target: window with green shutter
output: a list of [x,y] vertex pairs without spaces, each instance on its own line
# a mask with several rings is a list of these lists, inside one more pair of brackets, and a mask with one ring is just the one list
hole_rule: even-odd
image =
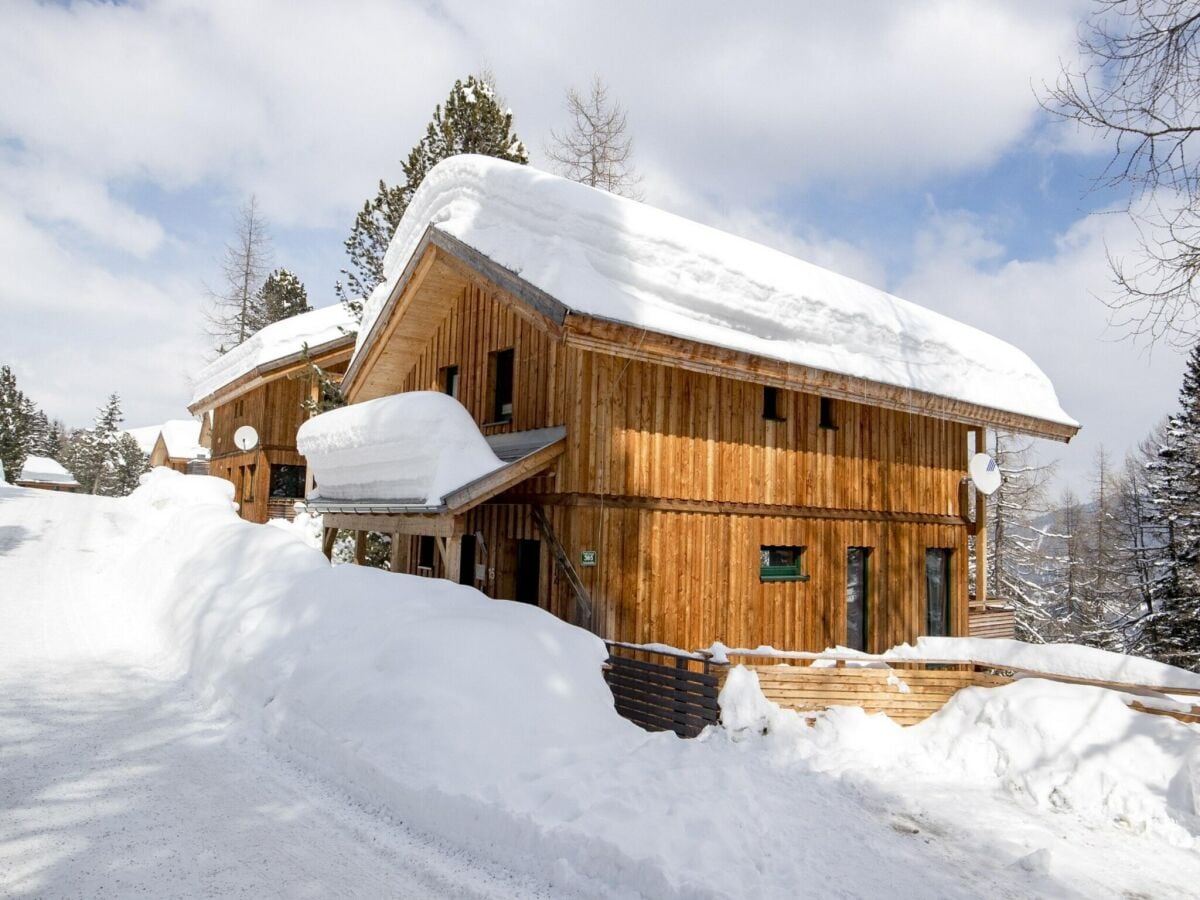
[[809,580],[803,568],[804,547],[790,546],[761,546],[760,551],[760,580],[764,582],[791,581],[804,581]]

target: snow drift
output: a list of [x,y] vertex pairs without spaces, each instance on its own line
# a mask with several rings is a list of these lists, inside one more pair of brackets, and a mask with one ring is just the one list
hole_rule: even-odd
[[[527,605],[491,600],[464,586],[350,566],[332,567],[298,530],[251,525],[235,516],[231,485],[221,480],[156,469],[128,500],[44,494],[75,519],[89,509],[116,537],[81,592],[76,624],[133,663],[156,654],[155,671],[184,670],[203,693],[372,809],[383,808],[413,826],[545,879],[556,894],[674,897],[796,896],[1048,896],[1132,892],[1184,895],[1199,871],[1194,848],[1197,729],[1131,712],[1110,692],[1029,680],[1005,688],[964,690],[938,716],[908,730],[857,709],[833,709],[811,726],[764,700],[750,671],[732,669],[722,700],[725,725],[691,741],[643,732],[617,716],[599,671],[606,652],[599,639]],[[0,487],[0,521],[39,519],[11,500],[41,493]]]
[[415,505],[439,506],[445,494],[504,465],[487,443],[467,410],[454,398],[440,392],[418,391],[389,396],[326,412],[305,422],[298,431],[297,445],[314,473],[321,499],[362,499],[406,501]]
[[385,256],[385,278],[366,301],[356,352],[360,352],[379,315],[426,230],[431,225],[469,245],[575,311],[713,345],[1075,426],[1076,422],[1062,410],[1049,379],[1028,356],[1010,344],[940,314],[783,253],[640,203],[523,166],[487,157],[459,155],[439,163],[426,176],[407,209]]

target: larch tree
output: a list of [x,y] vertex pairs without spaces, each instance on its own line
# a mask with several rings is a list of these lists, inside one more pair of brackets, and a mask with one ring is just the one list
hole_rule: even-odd
[[988,567],[992,594],[1013,603],[1018,636],[1033,643],[1055,639],[1057,629],[1048,548],[1054,537],[1044,523],[1046,512],[1045,491],[1054,467],[1033,462],[1031,442],[1004,432],[997,432],[993,439],[992,453],[1002,474],[1002,485],[988,501]]
[[234,237],[226,244],[221,263],[221,281],[219,287],[209,289],[210,305],[206,312],[208,332],[219,355],[248,339],[261,325],[262,316],[256,305],[256,295],[271,266],[271,243],[266,220],[259,208],[255,197],[251,196],[236,215]]
[[503,108],[489,79],[473,76],[456,81],[445,103],[436,107],[425,134],[401,164],[405,181],[392,187],[381,179],[375,197],[365,201],[344,244],[350,265],[342,271],[343,279],[336,284],[335,293],[357,321],[361,321],[363,302],[384,279],[384,258],[389,244],[413,196],[429,170],[444,159],[461,154],[486,155],[522,164],[528,163],[528,152],[513,130],[513,112]]
[[566,93],[566,107],[571,121],[563,131],[552,130],[544,150],[553,162],[558,173],[572,180],[627,197],[640,199],[640,178],[633,166],[633,142],[629,134],[627,114],[619,102],[610,98],[608,85],[598,76],[593,79],[586,95],[570,87]]
[[1194,139],[1200,130],[1200,6],[1193,0],[1093,0],[1093,12],[1079,32],[1080,63],[1065,65],[1055,86],[1044,89],[1043,107],[1099,137],[1112,147],[1108,163],[1097,179],[1101,186],[1128,190],[1128,210],[1143,236],[1140,249],[1129,257],[1109,259],[1117,294],[1110,303],[1134,334],[1167,339],[1186,346],[1200,337],[1200,311],[1195,290],[1200,271],[1200,155]]

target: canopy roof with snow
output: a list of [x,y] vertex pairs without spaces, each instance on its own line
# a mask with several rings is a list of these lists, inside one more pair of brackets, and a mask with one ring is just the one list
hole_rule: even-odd
[[199,371],[193,379],[193,396],[188,411],[197,412],[211,405],[217,398],[237,393],[273,376],[302,361],[306,346],[312,358],[352,347],[357,326],[349,313],[341,303],[285,319],[267,326]]
[[312,506],[323,511],[371,513],[460,513],[547,466],[564,448],[565,428],[557,427],[483,437],[468,411],[454,398],[441,392],[415,391],[384,397],[326,412],[303,423],[297,435],[297,447],[313,471],[318,487]]
[[[385,279],[368,298],[344,389],[352,397],[366,377],[402,293],[418,273],[418,260],[431,244],[461,260],[563,327],[567,340],[584,333],[595,347],[598,327],[613,323],[637,329],[636,335],[661,335],[709,347],[714,364],[751,379],[979,424],[992,424],[1067,441],[1079,426],[1062,408],[1049,379],[1025,353],[997,338],[945,316],[781,252],[642,204],[533,169],[487,157],[462,155],[441,162],[426,176],[405,214],[385,257]],[[607,349],[621,354],[629,335],[611,339]],[[657,345],[653,340],[638,345],[645,356]]]
[[16,484],[43,484],[79,487],[79,483],[61,464],[52,458],[37,456],[28,456],[19,474],[15,480]]

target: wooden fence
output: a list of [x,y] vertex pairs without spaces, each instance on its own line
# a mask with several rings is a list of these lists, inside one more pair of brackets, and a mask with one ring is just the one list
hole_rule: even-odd
[[1015,611],[1011,608],[992,606],[982,607],[972,606],[969,611],[968,624],[970,637],[1015,639]]
[[622,716],[651,731],[670,730],[682,737],[695,737],[707,726],[717,724],[719,720],[718,696],[721,680],[710,670],[712,665],[703,655],[661,650],[606,641],[610,654],[604,669],[605,677],[613,694],[615,707]]
[[1168,716],[1189,724],[1200,724],[1200,690],[1095,680],[971,660],[910,659],[766,650],[727,650],[726,659],[715,661],[707,650],[691,653],[659,646],[606,642],[610,654],[604,670],[618,713],[649,730],[670,730],[683,737],[692,737],[719,721],[718,695],[730,666],[741,664],[755,672],[765,697],[780,706],[804,713],[817,713],[834,706],[859,706],[869,713],[883,713],[904,726],[919,723],[941,709],[957,691],[967,687],[997,687],[1023,676],[1106,688],[1120,693],[1131,709],[1148,714]]

